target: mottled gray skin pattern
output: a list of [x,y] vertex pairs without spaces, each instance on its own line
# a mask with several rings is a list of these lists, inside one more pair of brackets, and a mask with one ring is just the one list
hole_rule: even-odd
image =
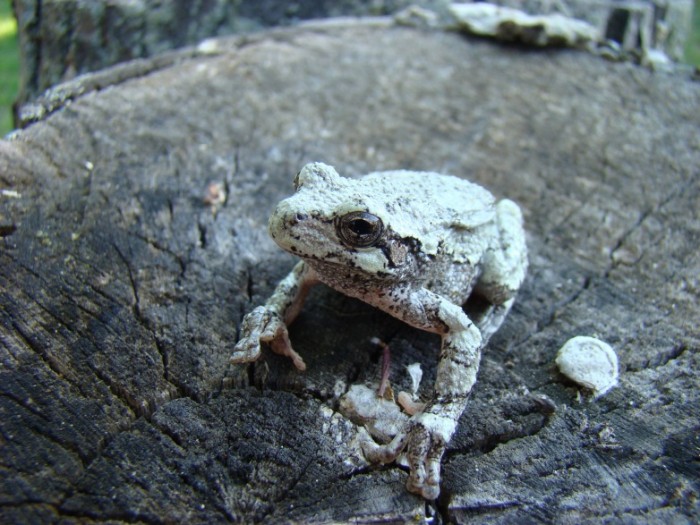
[[[481,349],[502,323],[524,278],[527,265],[525,239],[519,207],[507,199],[496,203],[491,193],[479,186],[455,177],[427,172],[395,171],[369,174],[359,179],[342,178],[332,167],[317,162],[305,166],[295,179],[296,194],[280,202],[269,221],[269,232],[279,246],[303,259],[278,286],[265,305],[254,309],[243,321],[241,338],[234,350],[233,363],[252,361],[260,356],[261,342],[269,344],[274,351],[290,357],[299,370],[306,369],[303,360],[292,348],[286,327],[298,314],[310,286],[321,282],[343,293],[369,303],[415,327],[441,335],[442,343],[434,393],[423,411],[413,416],[406,428],[384,447],[369,441],[362,446],[369,461],[391,462],[404,451],[411,467],[406,488],[430,500],[439,496],[440,460],[464,407],[478,370]],[[484,307],[470,319],[461,307],[474,292],[482,298]]]

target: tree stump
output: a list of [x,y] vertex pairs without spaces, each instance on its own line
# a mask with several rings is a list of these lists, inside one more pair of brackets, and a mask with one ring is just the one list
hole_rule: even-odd
[[[394,27],[382,22],[320,24],[207,43],[200,48],[123,66],[77,80],[24,111],[31,125],[0,144],[0,410],[2,469],[0,520],[4,523],[127,522],[159,523],[420,521],[597,523],[602,520],[654,523],[697,522],[699,425],[698,344],[700,165],[700,85],[571,50],[528,51],[443,32]],[[421,362],[426,393],[434,378],[439,340],[325,288],[315,290],[291,330],[291,339],[309,367],[305,374],[269,351],[255,366],[228,365],[242,316],[265,298],[295,262],[266,236],[267,214],[278,200],[292,192],[291,181],[305,161],[324,160],[347,176],[391,168],[426,169],[467,177],[519,203],[524,212],[530,253],[530,271],[509,318],[487,347],[475,392],[444,458],[442,496],[430,504],[404,490],[406,474],[399,466],[368,466],[357,448],[358,428],[336,412],[339,397],[350,385],[377,380],[382,360],[369,338],[378,336],[392,345],[392,384],[399,389],[409,382],[404,365]],[[614,346],[621,364],[620,385],[596,401],[558,373],[553,360],[561,344],[574,335],[594,335]]]

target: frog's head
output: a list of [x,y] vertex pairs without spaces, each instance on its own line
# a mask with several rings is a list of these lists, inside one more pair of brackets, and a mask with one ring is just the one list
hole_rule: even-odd
[[416,270],[420,251],[414,238],[401,238],[392,228],[390,215],[380,195],[368,194],[361,180],[341,177],[333,167],[320,163],[313,163],[305,165],[294,180],[295,194],[279,203],[269,221],[269,233],[281,248],[306,260],[319,271],[350,270],[354,273],[375,279],[399,279]]

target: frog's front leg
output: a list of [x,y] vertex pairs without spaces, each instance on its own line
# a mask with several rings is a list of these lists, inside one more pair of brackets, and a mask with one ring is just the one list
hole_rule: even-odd
[[410,472],[407,484],[407,489],[428,499],[435,499],[439,494],[441,457],[456,428],[458,420],[466,405],[468,396],[476,380],[482,344],[481,333],[460,307],[432,292],[422,289],[411,294],[406,301],[402,301],[402,306],[411,305],[404,311],[403,320],[416,327],[442,335],[442,348],[436,377],[434,397],[421,412],[412,417],[406,429],[397,435],[389,444],[382,446],[369,442],[363,444],[364,453],[370,461],[386,463],[394,460],[404,449],[410,466]]
[[299,313],[310,287],[318,282],[315,272],[304,262],[299,262],[293,269],[278,285],[273,293],[264,305],[258,307],[245,316],[242,323],[240,338],[234,349],[231,359],[231,363],[240,363],[256,361],[261,356],[261,343],[268,343],[274,352],[289,357],[297,368],[302,371],[307,367],[300,355],[293,350],[288,334],[287,327]]

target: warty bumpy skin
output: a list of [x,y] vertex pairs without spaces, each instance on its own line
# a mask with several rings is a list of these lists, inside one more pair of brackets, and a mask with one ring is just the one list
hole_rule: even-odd
[[[295,194],[279,203],[269,221],[269,233],[279,246],[302,259],[280,283],[266,303],[246,315],[232,359],[234,363],[254,361],[261,355],[261,343],[266,343],[276,352],[290,357],[298,369],[305,370],[304,361],[293,349],[286,329],[299,312],[310,287],[319,282],[376,307],[414,327],[441,335],[442,342],[433,395],[422,411],[412,416],[406,428],[385,446],[369,441],[362,446],[367,459],[376,462],[390,462],[404,452],[411,467],[406,488],[428,499],[436,499],[440,490],[440,461],[475,382],[483,346],[503,322],[524,279],[527,266],[527,253],[520,209],[510,200],[497,201],[485,188],[457,177],[429,172],[400,171],[376,172],[357,179],[341,177],[333,167],[320,163],[307,164],[294,179]],[[482,308],[468,316],[462,307],[472,294],[478,294]]]

